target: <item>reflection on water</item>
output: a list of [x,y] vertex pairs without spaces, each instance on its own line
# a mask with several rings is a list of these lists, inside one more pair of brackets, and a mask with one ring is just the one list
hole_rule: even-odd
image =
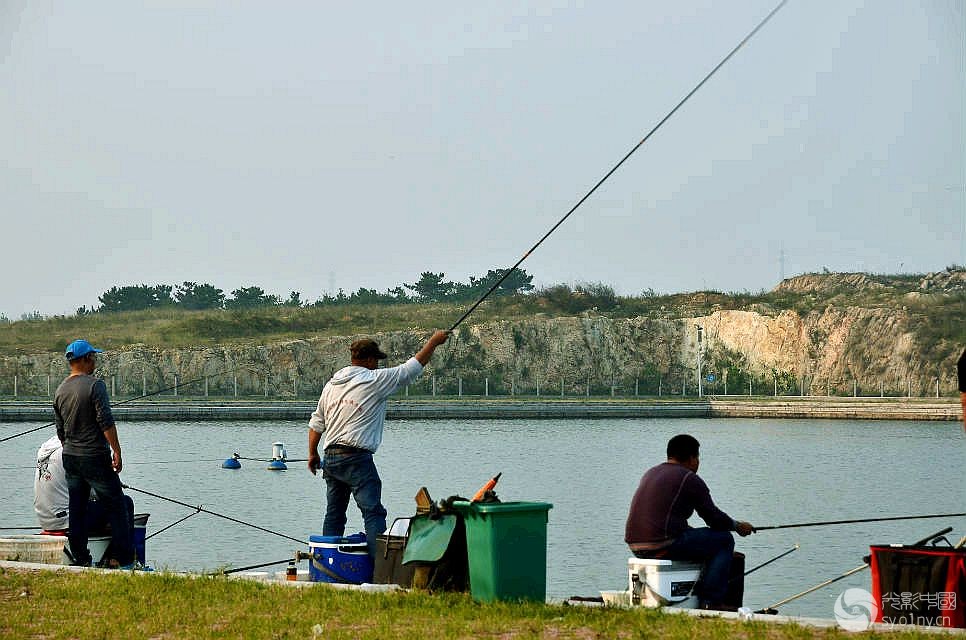
[[[718,504],[731,515],[760,526],[826,520],[964,511],[966,446],[959,423],[718,419],[620,420],[463,421],[389,421],[384,445],[375,458],[384,482],[384,500],[391,518],[412,514],[417,489],[425,485],[436,500],[454,494],[470,496],[491,476],[504,472],[496,491],[503,500],[534,500],[554,503],[549,522],[548,595],[556,599],[624,586],[628,553],[622,539],[627,506],[643,470],[663,460],[667,440],[676,433],[693,433],[702,443],[701,475],[708,483]],[[282,440],[293,458],[305,458],[306,425],[300,422],[256,423],[130,423],[119,426],[125,461],[123,482],[301,538],[320,532],[324,484],[300,463],[291,463],[288,472],[268,472],[264,463],[244,461],[241,471],[222,470],[218,461],[236,452],[248,457],[270,457],[272,441]],[[861,564],[870,544],[910,542],[949,525],[955,527],[951,540],[966,534],[966,517],[766,531],[737,541],[751,568],[800,542],[802,549],[747,577],[745,603],[753,607],[765,606]],[[148,541],[148,560],[159,567],[199,570],[279,560],[292,555],[294,543],[202,513]],[[37,446],[51,434],[43,431],[3,444],[8,467],[0,469],[0,526],[33,525],[31,464]],[[786,606],[784,613],[831,618],[833,599],[847,587],[869,588],[869,572],[862,572]],[[151,512],[148,534],[190,513],[190,509],[133,492],[138,511]],[[362,530],[362,520],[353,504],[350,508],[349,530]],[[0,434],[30,428],[22,423],[0,425]]]

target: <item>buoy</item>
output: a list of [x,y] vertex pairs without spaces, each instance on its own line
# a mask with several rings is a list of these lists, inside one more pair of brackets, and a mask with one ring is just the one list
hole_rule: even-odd
[[272,445],[272,459],[276,459],[283,460],[287,458],[287,453],[284,447],[284,443],[280,442],[273,442]]
[[272,445],[272,458],[267,467],[268,470],[277,471],[287,470],[287,466],[284,461],[288,457],[284,447],[284,443],[280,442],[274,442]]
[[234,453],[232,457],[225,460],[222,464],[222,468],[227,469],[241,469],[241,464],[237,457],[239,457],[237,453]]

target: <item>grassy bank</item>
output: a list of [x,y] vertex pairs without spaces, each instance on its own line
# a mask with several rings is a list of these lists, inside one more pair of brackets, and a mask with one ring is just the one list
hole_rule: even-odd
[[[717,619],[697,619],[647,610],[596,609],[535,604],[476,604],[466,595],[370,594],[324,588],[299,589],[223,579],[191,579],[169,575],[22,572],[0,569],[0,598],[3,614],[0,637],[9,638],[311,638],[315,640],[351,638],[432,638],[439,640],[454,638],[664,638],[668,639],[765,638],[771,639],[856,637],[840,631]],[[916,633],[895,633],[888,638],[933,637]]]

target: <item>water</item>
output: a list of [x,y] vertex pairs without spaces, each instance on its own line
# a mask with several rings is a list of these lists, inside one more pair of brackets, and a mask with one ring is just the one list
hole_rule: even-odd
[[[678,433],[693,433],[702,443],[701,475],[710,486],[717,504],[732,516],[760,526],[812,521],[965,511],[966,438],[959,423],[862,421],[714,419],[618,419],[610,420],[389,421],[384,442],[375,459],[384,483],[384,500],[391,518],[413,514],[416,490],[425,485],[436,500],[454,494],[470,496],[491,476],[504,472],[496,491],[502,499],[553,502],[548,529],[548,596],[557,599],[625,587],[628,552],[622,541],[628,503],[644,470],[663,460],[667,439]],[[241,471],[222,470],[219,462],[236,451],[248,457],[270,457],[272,441],[284,441],[291,458],[304,458],[307,429],[304,422],[202,423],[130,423],[119,426],[125,464],[121,479],[127,484],[241,519],[301,539],[321,531],[324,483],[306,470],[304,463],[291,463],[287,472],[268,472],[264,463],[244,461]],[[950,525],[953,543],[966,533],[966,517],[769,531],[737,540],[750,568],[799,543],[802,549],[746,578],[745,604],[757,609],[860,565],[871,544],[910,542]],[[164,568],[197,570],[241,566],[291,557],[296,543],[200,513],[147,542],[148,563]],[[52,428],[3,444],[7,467],[0,469],[0,526],[33,526],[31,461],[39,444],[53,433]],[[783,613],[831,618],[834,599],[847,587],[870,588],[869,572],[862,572],[786,606]],[[132,492],[138,512],[151,512],[148,535],[190,513],[190,509]],[[0,424],[0,436],[28,429],[30,423]],[[362,530],[362,519],[352,503],[348,532]]]

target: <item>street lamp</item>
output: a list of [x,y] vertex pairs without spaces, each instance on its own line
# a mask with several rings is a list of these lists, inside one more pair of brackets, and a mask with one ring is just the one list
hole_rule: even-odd
[[700,399],[703,395],[702,368],[702,341],[703,327],[695,323],[695,327],[697,331],[697,335],[698,351],[697,355],[698,373],[698,396]]

